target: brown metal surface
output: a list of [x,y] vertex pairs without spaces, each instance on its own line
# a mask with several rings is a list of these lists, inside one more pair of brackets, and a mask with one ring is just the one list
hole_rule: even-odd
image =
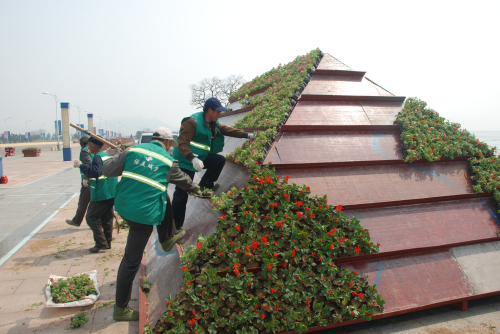
[[361,78],[353,76],[334,76],[314,75],[303,92],[303,94],[316,95],[328,95],[373,96],[387,95],[385,94],[381,94],[373,83],[365,78]]
[[381,244],[379,253],[385,253],[393,251],[414,249],[447,245],[487,239],[499,239],[496,232],[499,228],[496,216],[492,213],[496,212],[493,198],[488,198],[460,200],[456,201],[432,203],[360,210],[343,211],[350,216],[354,216],[362,222],[362,226],[370,231],[371,239]]
[[393,312],[417,307],[439,302],[471,296],[473,294],[465,276],[449,250],[430,252],[404,256],[394,256],[378,260],[354,262],[343,264],[340,268],[357,271],[361,275],[368,275],[369,284],[376,284],[378,292],[386,302],[385,312]]
[[[381,160],[385,159],[390,160],[403,158],[399,139],[400,135],[398,131],[372,132],[374,131],[341,131],[335,132],[318,131],[314,132],[303,132],[299,133],[291,132],[285,132],[265,159],[264,163],[273,163],[273,165],[305,162],[308,163],[331,162],[360,161]],[[300,152],[299,156],[296,152]]]
[[343,63],[332,56],[328,54],[325,54],[318,65],[317,69],[341,70],[352,70],[352,69]]
[[365,101],[388,102],[404,102],[406,98],[397,96],[388,96],[374,95],[370,96],[352,95],[332,95],[324,94],[320,95],[316,94],[309,94],[303,93],[300,97],[299,101],[318,101],[316,102],[323,101]]
[[[380,166],[338,168],[329,168],[309,170],[293,169],[283,171],[277,170],[279,175],[289,175],[292,182],[300,185],[305,184],[310,186],[312,193],[320,196],[327,195],[330,204],[335,205],[339,204],[348,205],[394,201],[474,193],[470,179],[467,172],[467,161],[454,161],[452,162],[442,162],[430,164],[412,164]],[[300,158],[300,154],[295,155]]]

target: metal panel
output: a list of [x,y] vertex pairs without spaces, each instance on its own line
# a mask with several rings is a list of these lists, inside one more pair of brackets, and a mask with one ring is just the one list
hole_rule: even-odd
[[360,161],[394,159],[403,159],[403,154],[401,150],[399,137],[400,137],[399,131],[371,132],[373,131],[338,131],[334,132],[319,131],[315,132],[305,132],[299,133],[287,132],[283,134],[274,148],[266,158],[264,163],[272,162],[274,164],[331,162],[352,161]]
[[302,93],[304,94],[317,95],[338,95],[361,96],[382,96],[371,82],[364,77],[360,82],[358,78],[349,76],[313,76],[311,80]]
[[377,260],[353,262],[342,265],[342,269],[354,270],[363,275],[368,275],[369,284],[375,284],[378,292],[386,302],[384,313],[399,311],[415,308],[430,304],[469,296],[473,294],[461,269],[449,250],[433,252],[426,252],[404,256],[395,256]]
[[492,198],[484,198],[445,202],[360,210],[344,211],[350,216],[354,216],[361,221],[362,226],[370,231],[371,239],[381,244],[380,253],[440,246],[459,243],[470,242],[476,240],[490,239],[498,238],[496,232],[499,228],[497,215],[495,213],[495,205]]
[[340,70],[348,70],[348,71],[352,70],[352,69],[335,58],[328,54],[325,54],[318,65],[317,69],[321,69]]
[[428,164],[413,163],[397,165],[339,168],[327,168],[302,170],[298,169],[291,169],[283,171],[278,170],[277,173],[281,175],[289,175],[292,182],[300,185],[305,184],[310,186],[312,193],[321,196],[328,195],[329,204],[355,205],[353,204],[384,202],[391,201],[474,193],[470,179],[467,174],[468,161],[453,161]]
[[451,249],[458,262],[463,270],[476,294],[488,293],[500,290],[500,242],[492,242],[494,243],[479,244],[459,247],[455,247]]

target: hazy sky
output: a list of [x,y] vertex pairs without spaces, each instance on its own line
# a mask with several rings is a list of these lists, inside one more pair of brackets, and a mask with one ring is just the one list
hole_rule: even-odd
[[[53,98],[40,92],[57,93],[62,101],[78,105],[84,110],[106,119],[141,114],[148,118],[156,117],[177,127],[182,118],[197,110],[189,104],[190,97],[189,84],[196,83],[205,77],[241,74],[248,80],[317,47],[339,59],[355,70],[367,71],[367,77],[397,95],[424,99],[442,115],[470,130],[500,130],[500,105],[496,100],[500,94],[500,18],[500,1],[274,1],[110,1],[48,1],[0,0],[0,130],[5,131],[5,117],[14,116],[6,122],[9,130],[24,133],[28,119],[28,131],[38,130],[43,122],[46,130],[52,130],[55,117],[55,103]],[[70,122],[78,122],[78,109],[70,108]]]

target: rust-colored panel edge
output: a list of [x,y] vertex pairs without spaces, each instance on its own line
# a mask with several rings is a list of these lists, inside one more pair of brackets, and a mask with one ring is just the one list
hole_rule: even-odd
[[[383,313],[373,316],[371,321],[404,314],[415,312],[438,307],[442,306],[451,305],[472,300],[484,298],[493,296],[500,295],[500,291],[495,291],[488,293],[474,295],[467,297],[458,298],[417,307],[385,313]],[[354,320],[335,323],[330,324],[326,326],[322,326],[312,327],[307,331],[302,333],[309,333],[327,329],[351,325],[358,323],[365,322],[365,320],[357,319],[359,320]],[[278,334],[298,334],[294,331],[290,331],[288,332],[282,332]]]
[[281,128],[281,132],[298,132],[321,131],[381,131],[400,130],[401,126],[396,124],[392,125],[288,125],[284,124]]
[[348,167],[363,166],[386,165],[400,164],[431,163],[446,162],[461,161],[465,161],[474,156],[467,155],[463,156],[458,156],[453,159],[449,158],[442,158],[437,161],[431,162],[424,159],[418,160],[411,162],[406,162],[402,159],[378,160],[347,161],[337,162],[306,163],[288,163],[290,164],[271,163],[270,166],[276,168],[277,170],[296,169],[308,169],[327,168]]
[[363,78],[366,73],[367,72],[361,71],[340,70],[322,69],[316,69],[313,75],[332,76],[352,76],[356,77]]
[[238,114],[250,111],[254,109],[254,107],[246,107],[248,108],[244,108],[223,113],[219,118],[221,118]]
[[144,334],[144,326],[148,325],[148,312],[147,297],[142,290],[143,282],[146,278],[146,261],[144,253],[143,255],[139,271],[139,334]]
[[[270,86],[266,86],[266,87],[261,88],[252,92],[249,95],[248,93],[249,97],[251,97],[258,94],[266,91]],[[232,103],[238,101],[238,99],[233,99],[229,100],[229,103]]]
[[494,193],[469,193],[467,194],[451,195],[447,196],[431,197],[422,198],[396,201],[392,201],[372,203],[368,203],[356,204],[342,206],[344,211],[387,207],[429,203],[433,203],[447,201],[451,201],[468,199],[483,198],[492,197]]
[[299,100],[302,101],[370,101],[393,102],[404,102],[407,97],[397,96],[364,96],[342,95],[328,95],[306,94],[302,94]]

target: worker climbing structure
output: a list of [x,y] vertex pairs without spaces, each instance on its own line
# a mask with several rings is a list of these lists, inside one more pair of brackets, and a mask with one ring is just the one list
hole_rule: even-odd
[[141,303],[141,331],[173,333],[255,333],[274,332],[278,333],[315,331],[451,304],[465,311],[468,300],[500,294],[497,277],[500,247],[498,211],[499,192],[498,175],[500,164],[494,150],[455,123],[446,120],[419,99],[396,96],[366,77],[365,72],[355,71],[329,54],[314,50],[285,65],[281,65],[245,84],[230,99],[232,110],[222,115],[219,123],[246,129],[256,134],[257,140],[227,138],[223,153],[228,159],[219,179],[220,188],[211,200],[190,198],[186,211],[184,248],[165,253],[152,235],[143,262],[142,277],[153,283],[146,302]]

